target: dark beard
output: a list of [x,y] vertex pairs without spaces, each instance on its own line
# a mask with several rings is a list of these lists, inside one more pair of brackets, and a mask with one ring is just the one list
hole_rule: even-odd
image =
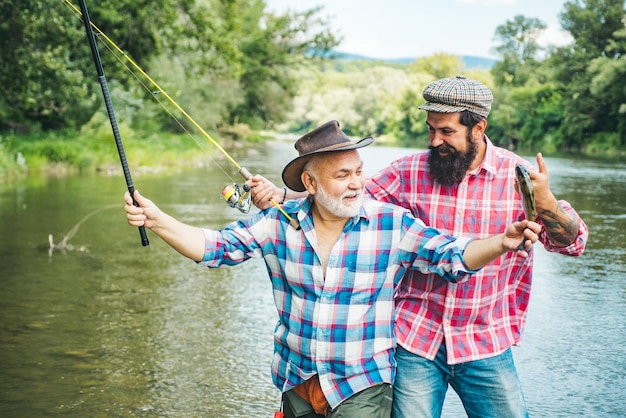
[[[468,135],[468,148],[466,152],[462,153],[455,150],[444,143],[437,147],[428,146],[430,151],[428,158],[429,172],[435,182],[445,186],[452,186],[460,184],[474,160],[477,154],[478,150],[477,144],[472,140],[470,135]],[[439,150],[449,153],[444,157],[440,157]]]

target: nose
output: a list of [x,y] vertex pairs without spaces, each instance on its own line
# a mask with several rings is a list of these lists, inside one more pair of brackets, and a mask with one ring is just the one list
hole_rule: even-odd
[[356,174],[356,173],[351,176],[349,187],[352,189],[360,189],[364,188],[365,180],[365,178],[363,174]]
[[436,147],[437,147],[444,143],[443,139],[441,139],[439,134],[438,134],[436,130],[433,130],[429,132],[429,139],[431,146]]

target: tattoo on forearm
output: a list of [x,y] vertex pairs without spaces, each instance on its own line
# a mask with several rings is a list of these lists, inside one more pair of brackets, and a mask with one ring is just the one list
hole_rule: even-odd
[[560,247],[564,247],[572,244],[578,234],[578,222],[563,210],[560,204],[557,204],[556,211],[545,210],[541,211],[540,216],[544,222],[547,234],[556,245]]

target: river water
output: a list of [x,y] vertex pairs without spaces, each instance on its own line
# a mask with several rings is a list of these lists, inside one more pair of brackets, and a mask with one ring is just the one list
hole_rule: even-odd
[[[59,178],[30,178],[17,186],[0,185],[0,417],[270,417],[279,405],[279,393],[271,383],[272,332],[276,317],[265,267],[258,259],[233,268],[206,270],[178,255],[149,232],[150,245],[142,248],[137,230],[127,226],[122,207],[123,177],[88,176]],[[559,198],[568,199],[585,219],[591,232],[586,252],[580,259],[548,254],[538,245],[530,311],[522,345],[513,350],[532,417],[603,417],[626,416],[626,320],[626,162],[547,157],[552,189]],[[221,188],[233,181],[242,181],[227,161],[217,160],[207,167],[164,174],[134,174],[135,187],[165,210],[188,223],[216,228],[244,215],[228,207],[220,197]],[[278,182],[283,165],[296,155],[291,142],[278,142],[229,151],[242,166]],[[360,150],[369,174],[398,157],[416,150],[373,146]],[[448,391],[443,417],[461,417],[465,414],[453,390]],[[72,249],[50,253],[49,234],[56,244],[79,223],[76,233],[67,242]]]

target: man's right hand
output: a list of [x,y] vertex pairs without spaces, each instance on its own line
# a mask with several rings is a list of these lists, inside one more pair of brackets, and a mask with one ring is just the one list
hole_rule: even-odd
[[252,203],[259,209],[266,209],[271,207],[274,205],[269,200],[273,198],[276,203],[282,203],[285,195],[285,189],[276,187],[273,183],[262,176],[257,174],[253,176],[244,183],[250,188],[251,199]]

